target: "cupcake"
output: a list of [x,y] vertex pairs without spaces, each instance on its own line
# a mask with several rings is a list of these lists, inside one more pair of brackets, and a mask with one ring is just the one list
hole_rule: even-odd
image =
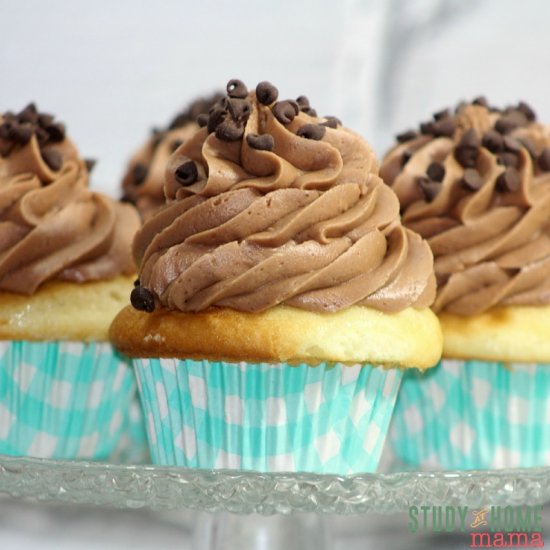
[[214,106],[201,128],[172,154],[166,166],[165,192],[168,203],[146,221],[134,239],[133,252],[139,267],[139,282],[131,295],[131,304],[116,317],[110,329],[111,340],[119,350],[133,357],[146,420],[153,463],[203,468],[226,468],[265,471],[302,471],[343,474],[376,470],[403,371],[410,366],[425,369],[439,361],[442,334],[430,307],[436,292],[430,248],[420,237],[400,224],[398,198],[378,177],[378,164],[368,144],[333,117],[318,117],[305,97],[279,102],[277,88],[265,81],[250,92],[239,79],[227,84],[227,95]]
[[198,99],[176,115],[166,128],[160,129],[153,129],[149,138],[132,156],[129,163],[122,181],[123,200],[136,206],[143,218],[164,204],[165,200],[163,189],[165,166],[171,154],[198,129],[197,118],[201,116],[205,117],[213,104],[221,98],[221,94],[213,94],[213,95]]
[[30,104],[18,114],[7,112],[0,115],[0,454],[57,458],[107,458],[116,446],[126,423],[129,403],[136,388],[132,370],[108,343],[108,327],[114,316],[127,302],[136,269],[130,251],[132,237],[139,226],[139,217],[133,206],[121,204],[88,189],[89,170],[71,140],[65,136],[65,126]]
[[483,97],[470,104],[460,104],[453,114],[448,109],[435,114],[433,120],[422,124],[419,131],[402,133],[383,161],[381,175],[400,198],[404,225],[422,235],[432,248],[438,288],[433,308],[441,322],[444,338],[442,364],[425,376],[407,372],[399,397],[391,439],[396,455],[408,465],[457,469],[542,466],[550,464],[550,197],[550,130],[538,122],[534,112],[525,102],[502,110],[490,106]]

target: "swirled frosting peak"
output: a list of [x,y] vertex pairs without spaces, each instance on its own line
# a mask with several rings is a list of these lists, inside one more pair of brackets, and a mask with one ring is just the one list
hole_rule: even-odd
[[122,181],[123,200],[136,206],[142,217],[146,217],[164,204],[165,200],[163,189],[165,167],[171,153],[198,130],[197,117],[206,116],[210,107],[223,96],[219,93],[195,100],[187,108],[176,115],[167,127],[160,129],[156,128],[152,130],[149,138],[134,154],[131,158]]
[[80,158],[74,145],[65,135],[65,128],[50,115],[38,112],[35,105],[31,104],[17,114],[9,113],[0,114],[0,290],[31,295],[45,282],[53,279],[80,282],[109,278],[119,274],[130,274],[136,270],[130,251],[133,236],[139,226],[139,216],[132,206],[122,204],[88,189],[89,173],[87,163]]
[[234,79],[227,84],[227,94],[198,122],[202,127],[172,154],[167,165],[165,187],[167,205],[146,221],[134,240],[134,255],[140,267],[140,285],[131,293],[134,307],[150,312],[159,304],[166,308],[197,312],[216,305],[254,313],[281,304],[316,311],[336,311],[357,304],[388,311],[430,306],[436,292],[429,245],[400,225],[398,200],[378,176],[378,164],[368,144],[333,117],[318,117],[305,96],[280,102],[276,87],[264,81],[250,92],[242,82]]
[[470,104],[461,103],[454,112],[447,110],[434,114],[434,120],[421,124],[419,132],[410,131],[397,136],[398,144],[390,150],[383,161],[381,175],[399,196],[403,214],[403,223],[427,239],[433,251],[438,288],[434,309],[466,316],[479,314],[496,306],[517,305],[532,306],[550,304],[550,152],[550,129],[537,122],[535,112],[525,103],[502,110],[490,106],[484,98],[478,98]]

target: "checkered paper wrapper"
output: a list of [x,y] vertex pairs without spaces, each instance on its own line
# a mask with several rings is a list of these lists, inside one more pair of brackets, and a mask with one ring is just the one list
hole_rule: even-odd
[[0,341],[0,454],[63,459],[84,459],[107,460],[117,447],[122,435],[128,428],[130,402],[136,390],[135,378],[128,361],[119,356],[108,343]]
[[146,422],[151,454],[153,463],[197,468],[254,470],[263,472],[290,471],[343,474],[376,471],[402,375],[402,371],[366,365],[345,366],[340,364],[312,366],[305,365],[232,363],[168,359],[139,359],[134,361]]
[[550,465],[550,364],[528,364],[475,361],[443,360],[438,366],[423,374],[413,370],[405,374],[397,401],[388,441],[395,458],[408,468],[435,469],[488,469]]

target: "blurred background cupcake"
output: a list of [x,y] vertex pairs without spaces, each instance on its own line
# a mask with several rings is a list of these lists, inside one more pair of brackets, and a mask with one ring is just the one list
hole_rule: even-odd
[[198,129],[197,118],[201,115],[206,116],[211,106],[223,96],[218,93],[209,96],[197,99],[175,116],[166,128],[160,129],[153,129],[149,138],[132,156],[122,181],[123,200],[136,206],[142,217],[146,217],[165,203],[164,189],[164,181],[167,161],[171,154]]
[[127,303],[136,268],[130,254],[131,240],[140,223],[136,209],[88,189],[89,164],[80,157],[73,143],[66,137],[65,126],[50,115],[38,111],[33,103],[18,113],[5,112],[0,115],[0,454],[63,458],[107,459],[116,446],[127,424],[129,403],[135,392],[135,382],[130,368],[106,341],[109,324],[117,311]]
[[420,237],[400,224],[398,199],[378,176],[378,163],[369,145],[334,117],[318,117],[305,95],[293,100],[279,100],[277,88],[264,80],[250,92],[242,81],[230,80],[226,97],[217,102],[200,126],[169,158],[165,186],[167,204],[146,220],[134,240],[134,253],[139,266],[139,281],[132,293],[132,303],[115,318],[110,333],[116,347],[133,358],[145,412],[153,463],[203,468],[230,468],[265,471],[303,471],[344,474],[376,470],[404,368],[428,368],[438,361],[442,345],[439,324],[429,308],[436,293],[430,248]]
[[404,224],[426,238],[432,249],[438,289],[433,308],[441,321],[444,338],[442,365],[424,375],[408,373],[399,396],[391,438],[395,454],[408,465],[457,469],[550,465],[550,151],[550,128],[539,123],[532,108],[524,102],[499,110],[481,96],[469,104],[463,103],[454,110],[441,110],[416,130],[402,133],[384,159],[380,174],[400,198]]

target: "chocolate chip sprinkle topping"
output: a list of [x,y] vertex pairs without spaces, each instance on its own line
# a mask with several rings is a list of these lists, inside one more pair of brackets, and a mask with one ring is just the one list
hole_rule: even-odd
[[465,168],[471,168],[475,167],[479,151],[479,140],[474,129],[470,129],[465,132],[454,152],[455,159]]
[[441,190],[441,183],[430,180],[428,177],[421,176],[416,179],[417,184],[423,193],[425,197],[426,202],[432,202],[433,200]]
[[262,81],[257,85],[256,90],[256,96],[258,100],[261,104],[268,105],[272,104],[277,100],[278,96],[278,91],[276,87],[270,83],[266,81]]
[[170,150],[172,153],[178,149],[183,143],[183,140],[179,139],[174,139],[170,144],[169,146]]
[[148,173],[148,169],[146,165],[139,163],[133,167],[132,173],[134,185],[138,186],[142,185],[146,178]]
[[489,130],[483,135],[482,140],[482,145],[487,149],[493,153],[501,152],[504,148],[504,144],[503,140],[502,135],[494,130]]
[[477,96],[472,102],[472,104],[475,105],[481,106],[487,108],[489,108],[489,105],[487,99],[484,97],[486,96]]
[[508,167],[497,179],[496,183],[497,185],[497,189],[504,192],[508,191],[511,192],[517,191],[520,187],[521,183],[521,178],[519,173],[516,169],[512,167]]
[[248,134],[246,138],[247,143],[251,148],[259,150],[272,151],[274,148],[274,141],[273,137],[269,134],[257,135],[259,134]]
[[298,129],[297,134],[299,137],[303,137],[307,139],[317,140],[321,140],[325,134],[326,130],[325,126],[318,124],[307,124],[302,126]]
[[518,123],[512,118],[508,116],[503,116],[496,121],[495,126],[495,130],[501,134],[505,134],[509,133],[514,130],[518,127]]
[[522,101],[520,101],[517,106],[517,110],[524,114],[528,121],[532,121],[531,122],[536,120],[536,114],[532,108],[526,103]]
[[517,139],[528,152],[533,159],[536,159],[537,155],[536,146],[534,142],[532,140],[527,137],[521,137]]
[[44,161],[52,171],[58,171],[62,167],[63,163],[63,159],[62,154],[58,151],[54,149],[47,149],[41,151],[41,155]]
[[450,111],[447,107],[446,109],[441,110],[433,114],[433,117],[435,121],[438,121],[442,119],[446,118],[450,116]]
[[464,172],[462,180],[462,185],[468,189],[473,190],[471,191],[476,191],[482,187],[484,182],[478,171],[472,168],[467,168]]
[[299,113],[299,109],[300,108],[296,109],[297,104],[288,100],[276,102],[272,108],[273,114],[278,121],[282,124],[289,124],[295,117]]
[[199,126],[201,128],[206,126],[208,122],[208,115],[204,113],[202,113],[197,117],[196,121]]
[[227,109],[232,119],[236,122],[244,122],[250,117],[251,107],[249,102],[243,99],[236,99],[234,98],[227,101]]
[[452,118],[448,117],[439,120],[432,125],[432,131],[435,137],[452,137],[456,128],[456,122]]
[[306,96],[302,95],[296,99],[296,102],[301,110],[305,109],[310,108],[310,105],[309,100]]
[[196,182],[198,176],[198,172],[197,167],[194,161],[190,160],[181,164],[175,171],[175,176],[177,181],[182,185],[187,186],[191,185]]
[[511,152],[502,152],[497,155],[497,163],[509,167],[518,168],[519,164],[519,158],[515,153]]
[[540,154],[537,159],[537,165],[540,170],[544,172],[546,172],[550,171],[550,148],[546,147],[547,148],[544,148]]
[[418,133],[413,130],[409,130],[407,131],[397,135],[396,138],[399,143],[404,143],[408,141],[412,140],[418,137]]
[[334,129],[338,128],[337,127],[342,125],[341,121],[336,117],[332,116],[327,116],[325,121],[321,123],[321,125]]
[[95,166],[98,160],[94,159],[86,158],[88,159],[84,159],[85,165],[88,172],[89,173],[91,173]]
[[411,151],[407,150],[403,152],[401,160],[401,167],[405,166],[411,158],[413,154]]
[[429,178],[434,181],[438,182],[442,181],[445,175],[445,167],[441,164],[436,162],[432,162],[428,167],[426,172]]
[[141,286],[135,286],[130,295],[130,300],[133,307],[138,310],[143,311],[150,313],[154,311],[155,307],[155,302],[153,294],[146,288]]
[[228,82],[226,87],[227,93],[230,98],[235,98],[244,99],[248,95],[248,91],[246,86],[241,80],[233,79]]
[[244,126],[240,123],[229,120],[225,120],[216,127],[215,133],[216,137],[222,141],[228,142],[232,142],[237,141],[243,137],[244,133]]

